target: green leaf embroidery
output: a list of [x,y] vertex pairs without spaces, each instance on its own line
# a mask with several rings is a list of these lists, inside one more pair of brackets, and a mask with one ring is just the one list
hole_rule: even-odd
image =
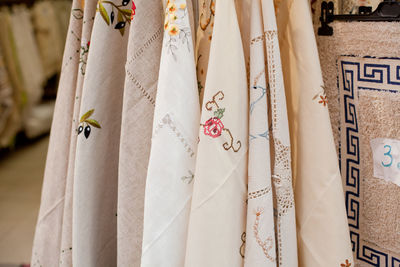
[[93,126],[93,127],[100,128],[102,127],[100,125],[96,120],[92,119],[86,119],[85,122],[86,122]]
[[121,35],[123,36],[125,31],[125,27],[119,29]]
[[220,108],[215,111],[214,112],[214,116],[220,119],[223,117],[225,110],[225,108]]
[[117,19],[118,23],[116,24],[115,29],[118,29],[119,30],[121,35],[123,36],[125,31],[125,22],[123,17],[123,13],[119,11],[118,12]]
[[82,115],[80,119],[80,123],[84,122],[85,121],[94,113],[94,109],[92,109],[86,112],[86,113]]
[[110,19],[108,14],[101,1],[99,3],[99,11],[101,15],[107,24],[108,25],[110,25]]
[[132,10],[130,9],[121,9],[120,11],[124,13],[125,14],[130,17],[132,13]]

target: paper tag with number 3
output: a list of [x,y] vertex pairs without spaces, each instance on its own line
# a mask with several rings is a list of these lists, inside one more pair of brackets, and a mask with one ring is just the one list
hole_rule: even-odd
[[370,141],[371,146],[373,154],[374,170],[374,177],[381,178],[385,180],[396,184],[400,187],[400,140],[391,139],[383,138],[377,138]]

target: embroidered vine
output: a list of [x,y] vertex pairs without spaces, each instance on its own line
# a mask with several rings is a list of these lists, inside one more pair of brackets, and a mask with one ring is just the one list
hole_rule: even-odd
[[[133,14],[135,13],[136,8],[133,2],[131,9],[127,7],[131,0],[122,0],[121,5],[116,5],[113,1],[103,0],[99,0],[97,10],[101,15],[104,20],[108,26],[113,25],[115,29],[119,30],[120,34],[123,36],[125,32],[125,27],[127,23],[131,24],[130,23],[133,18]],[[104,5],[107,5],[111,7],[111,11],[109,14]],[[117,12],[117,20],[114,26],[115,16],[115,12]]]
[[80,71],[82,75],[85,75],[85,73],[87,61],[88,54],[90,46],[90,42],[89,40],[86,44],[81,46],[81,51],[79,63],[80,63]]
[[176,60],[175,52],[177,51],[178,47],[180,41],[182,45],[186,43],[188,51],[190,51],[190,47],[189,38],[191,38],[191,33],[190,27],[185,19],[188,14],[186,3],[182,3],[178,7],[174,0],[167,0],[167,7],[165,11],[165,15],[164,28],[166,33],[165,36],[166,40],[165,42],[169,52],[173,55],[174,59]]
[[209,136],[213,138],[221,137],[222,132],[226,132],[229,135],[230,141],[223,143],[223,147],[226,151],[231,149],[235,152],[239,151],[241,147],[241,141],[237,141],[234,145],[234,139],[230,130],[225,127],[221,120],[225,112],[225,108],[219,108],[218,101],[224,100],[224,94],[222,91],[218,91],[212,98],[212,100],[208,101],[205,105],[206,110],[211,111],[215,108],[213,115],[215,115],[209,119],[203,124],[200,125],[203,126],[203,130],[204,134]]
[[261,95],[257,99],[250,103],[250,113],[251,115],[253,111],[256,104],[262,99],[263,99],[267,92],[267,89],[269,89],[269,84],[267,85],[268,87],[266,88],[259,86],[256,85],[252,87],[252,89],[257,90],[257,89],[261,89]]
[[344,264],[343,262],[340,266],[343,267],[350,267],[351,265],[351,264],[347,258]]
[[258,244],[262,249],[265,255],[271,262],[275,262],[275,260],[270,254],[269,256],[270,251],[273,247],[273,244],[274,242],[271,236],[268,237],[263,241],[259,235],[259,226],[261,214],[263,213],[263,209],[258,208],[256,212],[255,213],[256,217],[254,222],[253,229],[254,236]]
[[194,176],[193,172],[189,170],[188,172],[189,174],[190,175],[181,177],[182,181],[188,184],[189,184],[193,181],[194,177]]
[[241,236],[242,245],[240,247],[239,252],[242,258],[246,257],[245,256],[245,248],[246,236],[246,232],[243,232]]
[[81,116],[78,129],[77,128],[78,135],[83,132],[86,139],[90,136],[91,130],[91,126],[95,127],[96,128],[101,128],[101,127],[97,120],[93,119],[90,119],[91,115],[93,114],[95,110],[93,109],[91,109]]

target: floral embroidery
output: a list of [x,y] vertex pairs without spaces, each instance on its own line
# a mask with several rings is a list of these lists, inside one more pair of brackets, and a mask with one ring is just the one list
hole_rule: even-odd
[[90,42],[89,40],[86,44],[86,45],[81,46],[81,53],[79,62],[81,65],[80,70],[82,75],[85,75],[85,71],[87,62],[87,58],[90,46]]
[[241,147],[241,141],[236,142],[237,147],[235,148],[233,144],[234,140],[232,135],[229,129],[225,128],[225,127],[221,120],[225,112],[225,108],[220,108],[217,102],[219,100],[224,100],[224,94],[222,91],[218,91],[213,97],[211,101],[209,101],[205,104],[205,108],[209,111],[212,111],[214,106],[216,109],[213,114],[214,116],[209,119],[203,124],[200,125],[204,127],[204,134],[210,136],[214,138],[220,137],[223,131],[227,132],[230,138],[230,143],[226,142],[223,144],[223,148],[226,150],[232,149],[234,152],[238,152]]
[[[130,1],[131,0],[122,0],[122,4],[121,5],[117,5],[111,1],[105,0],[99,0],[98,5],[97,11],[99,11],[103,19],[106,23],[108,25],[114,25],[115,15],[114,8],[117,12],[117,22],[113,28],[119,30],[121,35],[123,36],[124,35],[126,23],[130,23],[133,18],[132,12],[133,14],[136,8],[134,4],[132,4],[132,9],[126,8]],[[104,6],[106,4],[107,4],[111,6],[111,11],[110,16]]]
[[245,248],[246,236],[246,232],[243,232],[241,236],[242,246],[241,244],[239,252],[242,258],[246,257],[245,256]]
[[322,90],[313,97],[313,100],[318,99],[318,103],[323,105],[324,107],[327,106],[328,102],[327,95],[326,97],[325,91],[325,87],[323,86],[321,86]]
[[88,138],[91,132],[91,126],[95,127],[96,128],[101,128],[100,124],[94,119],[90,119],[91,115],[94,113],[94,109],[91,109],[81,116],[78,129],[77,128],[78,135],[83,132],[85,137]]
[[351,265],[351,264],[347,258],[345,262],[346,263],[344,263],[339,266],[344,267],[350,267]]
[[193,181],[194,177],[194,176],[193,172],[189,170],[188,172],[189,174],[190,175],[181,177],[182,181],[188,184],[189,184]]
[[258,244],[262,249],[265,255],[271,262],[275,262],[275,260],[270,254],[269,256],[269,251],[273,248],[273,244],[274,242],[271,236],[268,237],[264,240],[266,241],[262,241],[259,235],[259,225],[261,214],[263,213],[263,209],[260,209],[260,208],[255,212],[256,218],[253,226],[253,230],[254,236]]
[[186,7],[186,3],[179,4],[179,9],[175,3],[175,0],[168,0],[166,9],[165,14],[164,28],[166,32],[165,39],[166,37],[166,46],[168,47],[168,51],[172,54],[175,60],[176,60],[175,52],[178,48],[177,44],[179,44],[178,40],[180,40],[182,44],[186,44],[189,52],[190,50],[190,46],[189,39],[191,36],[190,28],[185,20],[185,18],[188,14]]
[[328,101],[327,98],[327,96],[323,95],[325,96],[320,96],[320,99],[318,103],[323,104],[323,106],[326,106]]
[[203,127],[204,127],[204,134],[212,137],[215,138],[220,136],[224,127],[223,123],[221,121],[218,117],[213,117],[215,118],[211,118],[207,121],[205,123]]

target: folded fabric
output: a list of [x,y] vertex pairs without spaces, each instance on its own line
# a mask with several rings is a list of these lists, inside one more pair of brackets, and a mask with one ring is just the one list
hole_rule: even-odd
[[[31,266],[72,266],[72,187],[73,177],[70,170],[75,157],[72,157],[71,146],[75,144],[76,129],[73,122],[76,97],[77,91],[79,91],[78,81],[79,77],[80,53],[83,22],[85,20],[75,18],[71,15],[70,31],[67,37],[66,47],[53,118],[42,191],[41,202],[32,250]],[[72,7],[83,11],[83,3],[79,0],[75,0]],[[92,8],[95,10],[95,3]]]
[[269,90],[266,80],[266,76],[264,30],[262,16],[261,1],[251,1],[246,7],[250,9],[250,15],[251,21],[244,21],[242,17],[242,25],[249,25],[247,42],[244,42],[244,46],[248,46],[250,62],[249,107],[249,145],[248,168],[248,197],[246,239],[245,266],[247,267],[260,266],[277,267],[276,254],[276,247],[273,196],[271,171],[270,136],[270,120],[268,117],[268,105],[267,90]]
[[49,78],[58,72],[61,65],[63,46],[63,39],[60,33],[60,28],[58,16],[61,16],[61,10],[56,10],[51,1],[39,1],[41,2],[36,2],[32,9],[32,20],[38,47],[40,59],[41,60],[45,77]]
[[161,58],[157,94],[155,106],[152,141],[146,185],[144,216],[144,228],[141,267],[161,266],[184,266],[186,242],[194,175],[200,114],[196,77],[194,54],[188,7],[185,0],[170,0],[166,8],[164,27],[164,37]]
[[238,24],[234,0],[216,2],[215,18],[202,109],[199,143],[194,182],[194,187],[186,252],[185,266],[242,266],[245,246],[247,179],[248,113],[246,71],[241,38]]
[[136,8],[129,34],[124,91],[121,127],[121,135],[119,155],[118,196],[118,239],[118,266],[140,266],[143,231],[144,197],[148,163],[150,152],[154,107],[155,103],[163,35],[163,21],[161,1],[136,0],[134,3]]
[[292,154],[294,175],[298,250],[299,266],[311,267],[330,266],[347,266],[354,264],[352,254],[341,180],[328,111],[315,39],[312,25],[310,5],[306,0],[284,0],[277,7],[277,15],[279,38],[282,57],[282,64],[288,101],[288,110],[293,150]]

